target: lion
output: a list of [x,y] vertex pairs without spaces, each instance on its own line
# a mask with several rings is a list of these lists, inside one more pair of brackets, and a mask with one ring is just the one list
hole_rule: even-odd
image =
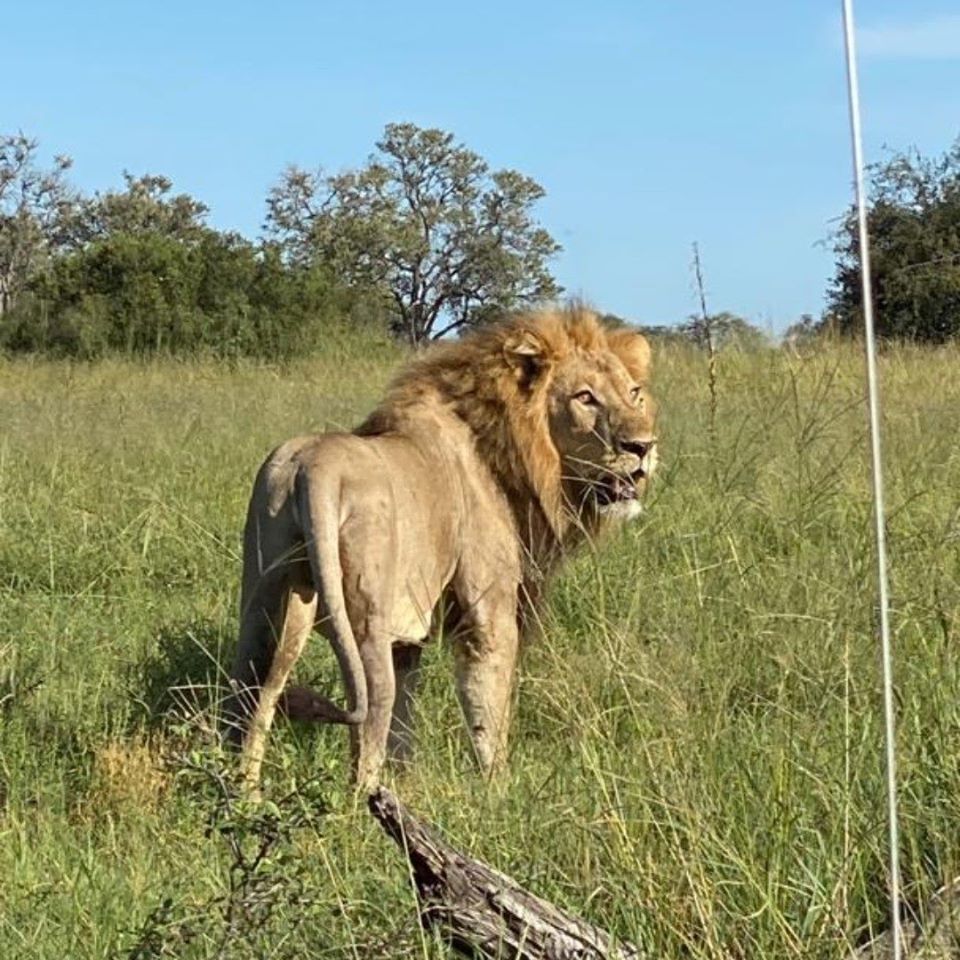
[[242,740],[241,768],[248,787],[256,791],[269,730],[288,679],[314,628],[326,636],[338,661],[347,702],[342,706],[300,687],[285,696],[288,714],[350,726],[352,782],[365,790],[376,786],[386,757],[409,758],[411,710],[421,651],[437,620],[446,623],[454,651],[456,686],[476,760],[483,774],[492,774],[504,764],[520,633],[531,623],[546,579],[566,553],[609,523],[634,517],[656,460],[655,411],[648,390],[651,354],[647,339],[629,328],[609,329],[584,307],[517,315],[452,342],[433,346],[403,369],[373,413],[352,432],[295,437],[272,451],[256,476],[244,534],[240,637],[231,674],[232,700],[226,712],[233,741]]

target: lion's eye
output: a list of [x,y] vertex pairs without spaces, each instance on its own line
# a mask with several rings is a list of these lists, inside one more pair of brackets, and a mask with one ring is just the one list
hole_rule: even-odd
[[630,398],[633,403],[636,403],[640,398],[643,389],[639,386],[634,386],[630,391]]
[[582,390],[575,394],[573,399],[585,405],[592,406],[598,405],[597,399],[590,390]]

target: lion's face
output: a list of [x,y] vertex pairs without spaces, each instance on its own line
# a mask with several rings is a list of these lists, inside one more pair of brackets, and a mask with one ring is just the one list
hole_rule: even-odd
[[656,465],[655,406],[647,388],[652,354],[647,340],[633,329],[603,330],[592,315],[579,342],[570,336],[558,346],[550,343],[537,329],[521,329],[504,344],[505,358],[530,401],[545,413],[550,443],[559,462],[563,497],[577,515],[592,511],[605,518],[629,519],[641,513],[640,498]]
[[627,519],[639,514],[641,497],[656,463],[655,411],[653,401],[641,379],[612,351],[589,352],[577,351],[555,370],[548,401],[550,431],[562,462],[565,485],[578,505],[594,505],[600,515]]

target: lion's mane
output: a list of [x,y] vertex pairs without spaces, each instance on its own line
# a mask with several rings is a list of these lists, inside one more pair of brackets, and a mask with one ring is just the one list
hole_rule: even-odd
[[[557,554],[590,532],[564,499],[561,458],[549,433],[547,399],[554,373],[574,351],[598,352],[607,350],[616,354],[639,382],[647,380],[650,355],[646,341],[638,341],[631,331],[606,328],[595,313],[577,305],[565,309],[519,314],[458,341],[434,345],[422,358],[412,361],[393,381],[380,404],[355,433],[369,436],[403,428],[404,419],[437,402],[452,407],[471,432],[478,452],[511,505],[530,560],[536,565],[551,566]],[[527,336],[533,336],[545,349],[535,362],[544,369],[530,384],[506,358],[509,350]]]

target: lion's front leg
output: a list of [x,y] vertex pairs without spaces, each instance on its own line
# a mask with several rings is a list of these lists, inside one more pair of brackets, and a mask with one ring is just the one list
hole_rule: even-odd
[[493,775],[505,764],[519,642],[515,602],[497,604],[491,609],[487,600],[482,600],[472,613],[472,629],[455,640],[455,662],[457,690],[478,764],[485,775]]

